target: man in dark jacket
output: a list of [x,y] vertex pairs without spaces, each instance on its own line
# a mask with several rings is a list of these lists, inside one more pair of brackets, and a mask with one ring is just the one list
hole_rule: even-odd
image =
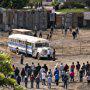
[[20,85],[21,79],[20,75],[19,74],[16,78],[18,84]]
[[15,70],[14,69],[15,74],[15,78],[18,76],[20,71],[19,70],[17,66]]
[[47,65],[45,63],[43,67],[44,68],[46,73],[47,73],[48,69]]

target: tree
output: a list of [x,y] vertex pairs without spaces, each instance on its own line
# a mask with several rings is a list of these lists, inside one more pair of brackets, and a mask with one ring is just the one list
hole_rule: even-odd
[[33,5],[36,9],[37,7],[42,5],[42,0],[29,0],[29,4],[27,5],[31,6],[32,9]]
[[9,55],[2,53],[0,53],[0,72],[4,74],[5,76],[11,73],[12,71],[13,73],[13,68],[11,64],[11,59]]
[[[22,86],[18,85],[15,79],[13,78],[11,78],[9,77],[12,72],[14,74],[13,68],[11,64],[11,60],[10,56],[4,53],[0,53],[0,86],[4,86],[3,87],[7,86],[11,87],[10,86],[15,90],[25,90]],[[8,76],[8,77],[7,78],[7,76]]]
[[26,6],[27,6],[27,5],[29,1],[30,0],[1,0],[0,2],[0,6],[4,8],[11,8],[20,9]]
[[27,5],[29,1],[30,0],[12,0],[12,7],[18,9],[20,9],[26,6],[27,6]]

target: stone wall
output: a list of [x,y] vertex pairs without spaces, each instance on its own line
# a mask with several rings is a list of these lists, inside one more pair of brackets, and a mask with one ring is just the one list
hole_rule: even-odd
[[5,10],[1,9],[3,10],[0,10],[0,30],[5,30],[5,31],[9,30],[13,28],[21,28],[30,29],[34,30],[36,26],[37,30],[46,30],[47,28],[47,12],[43,11],[33,11],[33,12],[29,10],[10,10],[12,9]]

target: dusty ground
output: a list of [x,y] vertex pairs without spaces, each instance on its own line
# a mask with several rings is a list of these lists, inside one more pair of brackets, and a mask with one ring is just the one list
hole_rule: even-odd
[[[12,63],[19,67],[20,68],[24,67],[25,64],[26,63],[28,62],[30,65],[33,61],[34,62],[36,66],[38,62],[39,63],[41,64],[39,65],[47,64],[47,66],[53,70],[55,65],[58,63],[59,65],[61,61],[62,62],[65,64],[68,63],[66,64],[71,65],[72,62],[75,62],[75,65],[78,60],[81,64],[84,62],[86,63],[86,61],[90,61],[90,31],[88,30],[80,30],[79,36],[74,40],[73,41],[72,36],[69,31],[66,37],[64,37],[64,34],[62,34],[61,30],[57,30],[56,32],[55,30],[52,38],[50,41],[51,46],[55,48],[56,50],[56,61],[48,60],[39,60],[28,57],[25,57],[24,64],[24,65],[20,65],[20,56],[18,55],[13,54],[10,52],[9,51],[7,47],[2,45],[1,44],[0,50],[3,50],[4,52],[8,52],[11,56],[13,58]],[[74,83],[70,83],[68,87],[68,90],[89,90],[90,86],[87,85],[86,80],[84,80],[84,83],[78,83],[80,82]],[[50,90],[64,90],[62,86],[62,84],[61,82],[57,88],[53,83],[52,85],[52,89]],[[6,37],[4,36],[7,36],[7,34],[2,37],[0,37],[0,42],[7,42],[7,37]],[[47,90],[47,86],[45,87],[44,87],[41,85],[40,84],[41,90],[45,89],[43,90]],[[42,33],[44,34],[43,37],[46,38],[46,36],[49,31],[47,32]],[[29,86],[30,87],[28,84],[28,89],[26,90],[30,90]],[[76,80],[77,82],[77,79]]]

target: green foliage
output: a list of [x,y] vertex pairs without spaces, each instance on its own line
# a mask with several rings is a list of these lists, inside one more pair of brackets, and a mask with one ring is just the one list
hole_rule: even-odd
[[1,72],[5,75],[7,75],[11,73],[12,71],[13,73],[13,68],[11,64],[11,59],[9,55],[2,53],[0,55],[0,72]]
[[1,73],[0,74],[0,86],[4,86],[4,85],[13,87],[14,89],[15,90],[25,90],[22,86],[18,85],[15,79],[11,78],[5,78],[5,75]]
[[73,8],[75,9],[63,9],[57,10],[57,12],[64,13],[77,13],[90,11],[89,9],[79,9]]
[[70,8],[84,8],[86,6],[82,3],[76,2],[64,2],[64,5],[62,5],[61,9]]
[[17,85],[15,85],[14,88],[14,90],[27,90],[22,87],[23,86]]
[[50,4],[53,6],[56,6],[60,3],[56,0]]
[[28,4],[29,0],[12,0],[12,7],[16,9],[20,9],[24,7]]
[[7,83],[6,84],[10,86],[13,86],[17,84],[16,80],[12,78],[8,78],[6,79]]
[[10,56],[4,53],[0,53],[0,61],[6,61],[11,62],[11,60]]
[[[24,90],[24,88],[19,85],[18,85],[16,80],[12,78],[9,77],[12,75],[14,75],[13,68],[11,64],[11,59],[9,55],[2,53],[0,53],[0,86],[11,86],[11,87],[15,89],[13,90]],[[8,76],[8,77],[7,78],[7,76]]]
[[4,8],[11,8],[20,9],[27,5],[29,1],[30,0],[1,0],[0,6]]
[[28,7],[29,5],[32,9],[34,5],[35,8],[37,8],[37,7],[42,5],[42,0],[29,0]]
[[5,77],[6,76],[2,73],[0,73],[0,83]]

